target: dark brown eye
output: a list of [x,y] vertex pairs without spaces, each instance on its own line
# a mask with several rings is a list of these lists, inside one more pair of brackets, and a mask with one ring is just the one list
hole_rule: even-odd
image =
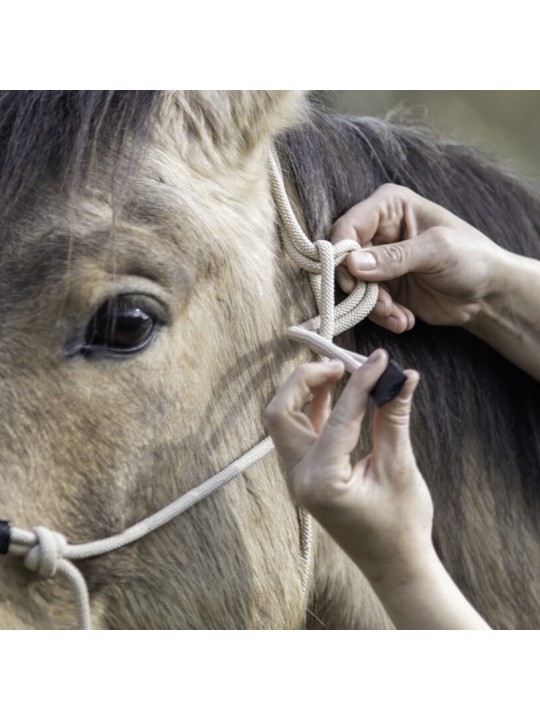
[[131,353],[136,352],[144,348],[152,338],[157,324],[156,318],[133,297],[129,296],[119,296],[103,304],[92,318],[86,329],[85,340],[82,350],[85,355],[96,351],[103,350],[119,353]]

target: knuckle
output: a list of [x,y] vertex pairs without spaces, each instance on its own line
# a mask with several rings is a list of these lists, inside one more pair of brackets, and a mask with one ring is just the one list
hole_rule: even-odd
[[279,400],[276,396],[269,404],[264,411],[264,418],[266,426],[271,429],[277,426],[281,421],[283,417],[283,409]]
[[316,513],[324,509],[328,509],[336,504],[336,490],[328,475],[323,472],[314,472],[308,480],[304,480],[296,483],[294,493],[296,502],[310,511]]
[[397,427],[405,427],[409,426],[411,418],[412,400],[412,396],[402,397],[398,395],[389,403],[381,408],[381,410],[385,422],[388,426]]
[[345,508],[349,507],[352,499],[350,478],[343,476],[334,473],[332,476],[327,475],[316,484],[311,496],[310,505],[311,511],[315,514],[319,516],[323,513],[332,514],[336,512],[340,512]]
[[297,505],[310,509],[317,496],[317,486],[318,482],[317,477],[318,472],[317,469],[318,464],[313,456],[313,453],[308,453],[301,462],[294,468],[287,479],[290,491],[293,498]]
[[412,199],[415,195],[413,191],[404,186],[392,183],[383,183],[376,192],[379,193],[387,199],[397,201],[407,201]]
[[[340,228],[347,224],[347,222],[344,218],[344,216],[342,216],[334,222],[331,226],[330,231],[330,235],[332,236],[338,232]],[[333,242],[337,242],[337,239],[336,241]]]
[[404,428],[408,427],[409,423],[409,413],[407,407],[398,407],[393,410],[391,415],[387,419],[387,424],[396,428]]
[[298,366],[293,372],[291,378],[292,379],[297,382],[302,382],[308,377],[311,372],[314,363],[309,363],[305,362]]
[[393,195],[402,190],[402,186],[392,183],[384,183],[378,188],[377,192],[382,194],[389,195]]
[[443,226],[433,226],[430,231],[432,238],[437,245],[438,249],[445,248],[452,248],[455,244],[455,238],[454,234],[451,229]]
[[309,482],[303,481],[298,481],[292,484],[292,492],[295,502],[300,506],[310,509],[313,507],[315,493],[311,482]]
[[382,260],[390,267],[399,267],[406,260],[405,256],[406,252],[404,246],[399,244],[391,244],[380,246],[380,256],[382,256]]

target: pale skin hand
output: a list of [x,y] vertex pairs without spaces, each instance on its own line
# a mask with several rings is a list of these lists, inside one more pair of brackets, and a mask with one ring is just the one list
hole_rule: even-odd
[[[431,538],[433,510],[430,494],[416,463],[409,439],[409,421],[412,398],[419,376],[415,371],[406,371],[408,379],[397,398],[375,410],[373,428],[373,451],[353,466],[350,455],[357,444],[371,390],[386,367],[388,360],[386,353],[381,350],[372,355],[369,362],[353,374],[332,412],[329,408],[329,393],[345,372],[340,361],[307,364],[298,368],[286,382],[266,410],[267,425],[283,465],[289,489],[294,500],[311,512],[366,575],[397,628],[487,628],[486,624],[465,599],[444,569],[435,552]],[[308,416],[301,410],[311,400]]]
[[461,326],[482,339],[535,378],[540,380],[540,304],[537,299],[537,289],[540,282],[540,262],[505,251],[480,232],[448,211],[402,186],[384,185],[366,200],[353,207],[334,224],[331,235],[333,243],[345,239],[355,239],[366,251],[352,252],[347,259],[347,265],[337,269],[337,281],[346,293],[352,288],[352,277],[381,282],[379,301],[369,317],[376,323],[398,334],[413,328],[416,316],[429,324]]

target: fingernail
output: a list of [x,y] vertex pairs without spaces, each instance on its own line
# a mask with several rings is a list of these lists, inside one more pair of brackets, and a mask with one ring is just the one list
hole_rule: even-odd
[[354,269],[358,271],[362,271],[374,269],[376,266],[376,258],[370,252],[364,251],[353,251],[350,256],[350,261]]

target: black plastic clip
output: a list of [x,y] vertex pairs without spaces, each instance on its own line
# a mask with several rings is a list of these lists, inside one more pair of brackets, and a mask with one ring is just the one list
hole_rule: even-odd
[[390,360],[386,369],[374,387],[370,394],[375,404],[379,407],[395,398],[399,393],[407,379],[406,375],[394,361]]
[[7,554],[8,552],[11,540],[11,532],[10,525],[9,521],[4,520],[0,520],[0,554]]

